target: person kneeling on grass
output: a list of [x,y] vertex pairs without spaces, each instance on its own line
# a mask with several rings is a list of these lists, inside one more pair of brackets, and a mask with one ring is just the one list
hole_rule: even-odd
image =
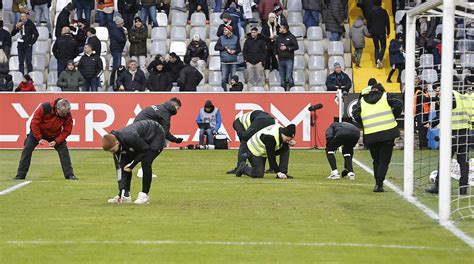
[[113,131],[109,134],[104,135],[102,142],[102,146],[103,150],[111,152],[114,158],[117,174],[119,193],[114,197],[108,200],[108,203],[132,203],[130,192],[130,188],[133,168],[141,162],[143,172],[142,189],[134,203],[137,204],[145,204],[149,203],[149,199],[148,195],[152,179],[152,165],[154,160],[161,152],[165,145],[165,134],[164,130],[159,123],[151,120],[144,120],[132,124],[120,130]]
[[[295,125],[291,124],[286,127],[283,127],[277,123],[266,127],[260,130],[251,137],[247,142],[248,152],[244,154],[243,161],[239,165],[236,172],[236,176],[239,177],[243,174],[247,175],[253,178],[263,178],[265,166],[265,161],[267,157],[270,165],[270,169],[277,173],[276,178],[279,179],[292,179],[293,177],[287,174],[288,170],[289,156],[290,151],[289,146],[293,146],[297,143],[294,141],[295,131]],[[245,162],[247,158],[250,160],[251,167],[247,166]],[[280,155],[280,164],[278,165],[276,161],[276,156]]]

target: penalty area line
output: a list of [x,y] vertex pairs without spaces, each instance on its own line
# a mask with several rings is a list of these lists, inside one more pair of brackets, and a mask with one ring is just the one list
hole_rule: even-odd
[[20,183],[6,189],[2,191],[0,191],[0,196],[5,195],[14,191],[27,185],[31,183],[33,181],[26,181],[21,183]]
[[[407,197],[400,188],[399,188],[394,184],[387,180],[385,181],[386,186],[399,195],[404,199],[419,209],[429,217],[435,221],[439,221],[439,217],[433,210],[429,208],[421,202],[415,197]],[[442,225],[442,226],[468,245],[472,248],[474,248],[474,239],[455,226],[452,222]],[[354,163],[355,163],[360,167],[373,176],[374,174],[373,170],[369,167],[363,163],[356,159],[353,159]]]

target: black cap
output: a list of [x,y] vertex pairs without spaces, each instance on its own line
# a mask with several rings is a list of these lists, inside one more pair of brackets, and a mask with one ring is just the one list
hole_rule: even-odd
[[296,128],[294,124],[291,124],[286,127],[281,129],[281,133],[286,136],[290,137],[294,137],[295,136],[295,132]]
[[368,85],[371,86],[372,86],[378,83],[376,79],[374,78],[370,78],[368,82]]
[[230,78],[236,82],[239,82],[239,78],[238,75],[234,75]]

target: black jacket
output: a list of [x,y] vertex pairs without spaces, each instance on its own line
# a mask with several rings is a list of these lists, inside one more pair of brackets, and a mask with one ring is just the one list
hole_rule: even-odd
[[168,101],[162,104],[157,105],[153,105],[142,110],[135,118],[134,123],[144,120],[152,120],[158,122],[164,130],[166,139],[172,142],[176,142],[177,138],[170,133],[171,116],[176,115],[177,111],[173,103]]
[[[238,136],[240,141],[250,139],[258,130],[251,131],[247,132],[247,130],[252,130],[253,127],[251,126],[246,130],[243,125],[240,121],[238,117],[237,119],[235,119],[233,123],[233,127],[236,132]],[[259,119],[274,119],[271,115],[261,110],[254,110],[250,115],[250,123],[254,122],[254,120]]]
[[124,155],[133,156],[134,159],[130,167],[133,169],[146,156],[149,151],[159,151],[163,149],[165,145],[165,136],[164,131],[160,124],[151,120],[142,120],[144,121],[135,122],[120,130],[112,131],[111,134],[115,135],[120,143],[120,149],[118,155]]
[[[371,144],[393,140],[399,137],[400,133],[398,127],[396,127],[389,130],[373,133],[368,135],[364,135],[364,144],[370,145]],[[387,94],[388,103],[392,109],[395,118],[400,117],[403,109],[403,103],[392,95],[391,94]],[[363,96],[362,98],[365,98],[366,102],[370,104],[374,104],[378,102],[382,96],[385,91],[371,91],[370,93]],[[355,121],[362,124],[361,111],[361,105],[359,100],[353,109],[352,114]]]
[[167,62],[166,65],[166,71],[171,75],[173,82],[176,82],[178,78],[180,75],[180,71],[183,69],[184,65],[184,64],[179,57],[178,57],[176,61],[174,63],[170,62]]
[[79,52],[78,44],[77,42],[71,34],[64,34],[59,37],[55,42],[52,49],[53,53],[57,60],[72,60],[78,56]]
[[[288,144],[284,143],[283,144],[281,148],[277,151],[275,151],[276,143],[275,139],[272,135],[268,135],[262,134],[260,137],[265,146],[267,156],[269,164],[271,169],[276,173],[280,172],[280,169],[276,161],[276,156],[280,155],[290,150]],[[281,127],[280,130],[280,142],[282,142],[281,133]]]
[[123,28],[118,27],[114,22],[109,22],[107,25],[108,30],[109,34],[110,46],[110,51],[113,52],[121,52],[123,51],[126,44],[127,38]]
[[198,42],[198,46],[194,41],[191,41],[187,48],[186,55],[184,56],[190,58],[198,57],[202,60],[208,61],[207,60],[209,55],[208,48],[205,42],[201,40]]
[[86,39],[86,44],[87,44],[91,45],[92,49],[97,53],[95,54],[101,54],[101,43],[97,36],[95,35],[92,36]]
[[56,21],[55,31],[55,35],[58,39],[61,35],[62,29],[64,27],[69,27],[70,25],[70,21],[69,19],[71,11],[69,11],[66,7],[62,9],[59,14]]
[[262,64],[265,60],[267,55],[267,45],[265,40],[263,36],[260,34],[257,35],[256,39],[251,38],[251,33],[247,33],[247,39],[245,40],[244,45],[243,51],[244,61],[248,62],[253,65],[262,62]]
[[[275,42],[275,47],[274,45],[275,52],[278,56],[279,61],[290,60],[294,60],[294,52],[299,49],[298,43],[295,37],[292,33],[288,31],[287,33],[282,34],[278,35]],[[286,45],[287,49],[282,51],[280,48],[281,45]]]
[[171,91],[173,84],[173,82],[169,73],[164,71],[159,72],[155,71],[151,71],[147,81],[146,86],[150,91]]
[[235,83],[235,84],[231,86],[229,90],[232,91],[242,91],[243,89],[243,84],[242,82],[239,82]]
[[[10,32],[2,28],[0,28],[0,49],[6,50],[5,49],[5,47],[11,48],[12,44],[12,40]],[[8,51],[10,51],[9,48]]]
[[118,4],[118,10],[120,14],[129,13],[133,14],[137,13],[139,9],[138,7],[137,0],[118,0],[117,6]]
[[32,6],[35,5],[39,5],[48,4],[48,7],[52,6],[51,5],[51,0],[31,0],[30,2]]
[[185,65],[185,66],[181,71],[179,75],[179,77],[177,81],[180,88],[180,91],[196,91],[196,88],[199,84],[203,78],[203,75],[195,68],[189,65]]
[[[154,59],[154,60],[149,63],[147,67],[147,70],[150,74],[150,72],[156,71],[156,67],[159,62],[161,62],[161,60]],[[163,71],[167,71],[167,64],[162,62],[163,64]]]
[[124,87],[126,92],[127,91],[143,91],[145,90],[146,78],[144,73],[139,69],[137,69],[137,71],[133,80],[132,79],[132,75],[129,70],[124,71],[119,77],[118,76],[116,83],[119,88],[122,84]]
[[326,146],[327,150],[335,150],[334,146],[336,142],[340,141],[345,142],[354,140],[358,140],[360,136],[360,130],[354,125],[350,123],[344,122],[333,122],[326,130]]
[[326,82],[327,91],[336,91],[340,88],[344,93],[348,93],[352,86],[352,82],[350,78],[347,74],[342,71],[341,72],[340,74],[336,74],[336,72],[334,72],[328,75]]
[[95,53],[94,53],[89,56],[89,55],[84,54],[79,61],[78,65],[78,69],[83,77],[86,79],[90,79],[93,78],[98,77],[99,73],[103,70],[103,65],[101,60],[99,56]]
[[375,5],[372,9],[370,23],[370,27],[369,25],[371,35],[389,35],[390,33],[390,23],[388,14],[386,10],[381,7]]
[[18,41],[18,45],[22,45],[21,43],[24,45],[33,46],[33,45],[37,40],[39,36],[39,34],[35,25],[29,18],[24,24],[22,27],[24,27],[24,34],[23,36],[23,31],[19,29],[15,26],[11,33],[12,36],[17,35],[15,34],[20,33],[21,37],[23,40],[23,42],[19,42]]

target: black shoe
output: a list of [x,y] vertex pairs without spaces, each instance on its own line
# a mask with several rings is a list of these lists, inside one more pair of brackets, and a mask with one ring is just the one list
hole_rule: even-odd
[[348,174],[349,173],[348,170],[344,169],[341,173],[341,174],[342,177],[346,177]]
[[384,186],[381,186],[375,185],[373,191],[374,192],[385,192],[384,188],[382,187]]
[[241,162],[237,168],[236,173],[235,172],[236,177],[241,177],[244,172],[244,171],[246,167],[247,166],[245,162]]
[[288,180],[289,179],[293,179],[294,177],[288,174],[286,174]]
[[237,168],[235,168],[231,170],[226,172],[226,174],[236,174],[236,172]]
[[271,169],[266,170],[265,173],[268,174],[272,174],[277,173],[275,171],[270,168]]
[[66,178],[68,180],[78,180],[78,178],[74,175],[72,175]]
[[464,186],[462,187],[460,187],[459,190],[459,195],[467,195],[467,193],[468,187]]
[[26,176],[21,176],[18,175],[12,179],[16,180],[25,180]]
[[425,189],[425,192],[433,194],[438,194],[439,191],[437,186],[435,185],[433,185]]
[[385,81],[388,83],[392,83],[392,81],[388,79],[388,80]]

